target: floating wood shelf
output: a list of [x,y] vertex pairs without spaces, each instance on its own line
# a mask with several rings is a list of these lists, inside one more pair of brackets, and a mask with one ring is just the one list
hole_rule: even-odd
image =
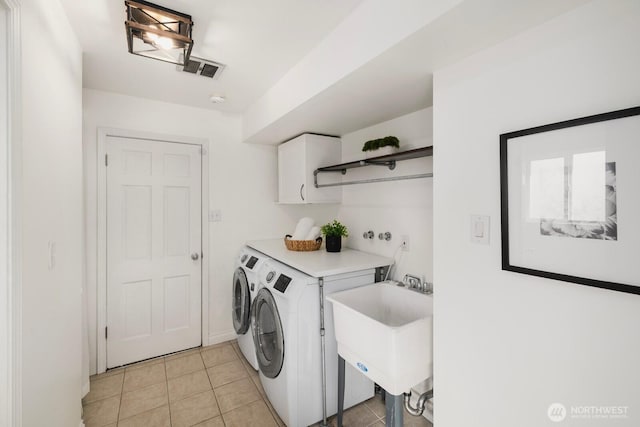
[[366,159],[339,164],[319,168],[314,171],[314,184],[316,188],[349,185],[366,183],[403,180],[432,177],[431,173],[420,174],[396,177],[380,178],[364,180],[351,181],[329,184],[318,184],[317,177],[318,173],[335,172],[339,172],[345,175],[348,169],[370,166],[386,166],[391,170],[395,169],[396,162],[424,157],[433,156],[433,147],[429,146],[387,155],[374,157]]

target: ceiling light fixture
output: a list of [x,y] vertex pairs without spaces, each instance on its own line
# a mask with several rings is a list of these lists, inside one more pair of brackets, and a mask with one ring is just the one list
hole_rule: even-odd
[[141,0],[125,0],[127,18],[125,25],[127,33],[128,49],[130,53],[180,65],[184,65],[189,59],[193,45],[192,32],[193,23],[190,15],[185,14]]

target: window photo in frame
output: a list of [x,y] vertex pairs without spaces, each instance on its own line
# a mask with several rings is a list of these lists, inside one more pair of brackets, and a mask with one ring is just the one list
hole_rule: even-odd
[[626,109],[500,134],[502,269],[532,275],[636,294],[640,294],[640,269],[637,264],[640,253],[640,106]]

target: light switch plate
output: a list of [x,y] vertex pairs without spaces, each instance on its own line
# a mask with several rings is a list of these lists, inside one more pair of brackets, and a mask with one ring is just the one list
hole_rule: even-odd
[[471,242],[480,244],[489,245],[490,221],[490,216],[484,215],[471,215],[470,228],[470,236]]
[[56,265],[56,242],[54,241],[49,241],[48,244],[48,270],[54,270],[54,269]]

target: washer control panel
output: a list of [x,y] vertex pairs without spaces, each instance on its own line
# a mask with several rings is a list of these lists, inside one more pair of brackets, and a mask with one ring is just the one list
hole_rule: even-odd
[[275,271],[271,271],[267,274],[266,279],[266,281],[269,283],[271,283],[273,280],[275,276]]
[[291,278],[283,274],[281,274],[278,278],[273,288],[283,293],[285,292],[290,282],[291,282]]
[[253,269],[258,260],[258,258],[254,256],[251,256],[249,260],[250,261],[247,261],[246,265],[249,269]]

